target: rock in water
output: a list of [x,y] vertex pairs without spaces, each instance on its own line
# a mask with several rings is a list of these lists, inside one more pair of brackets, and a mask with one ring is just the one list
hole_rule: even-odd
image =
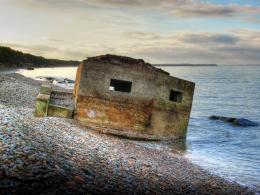
[[209,117],[209,119],[214,120],[220,120],[225,122],[230,123],[234,125],[245,127],[256,126],[260,125],[256,123],[244,118],[237,118],[229,117],[219,116],[213,115]]
[[221,118],[219,116],[213,115],[209,117],[209,119],[214,120],[219,120]]
[[238,119],[237,119],[232,123],[239,126],[247,127],[252,126],[258,126],[258,124],[249,120],[242,118]]

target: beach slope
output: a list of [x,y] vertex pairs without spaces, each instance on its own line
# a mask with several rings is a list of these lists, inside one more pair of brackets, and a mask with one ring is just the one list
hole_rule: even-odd
[[96,194],[100,193],[113,194],[207,194],[255,194],[251,190],[211,174],[190,162],[181,155],[145,147],[131,141],[101,134],[81,126],[73,120],[58,118],[34,118],[34,102],[40,88],[41,82],[15,74],[0,75],[0,194],[18,193],[49,194],[74,194],[85,193]]

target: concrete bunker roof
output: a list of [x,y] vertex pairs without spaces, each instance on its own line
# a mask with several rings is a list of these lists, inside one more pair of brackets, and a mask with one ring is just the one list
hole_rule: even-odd
[[90,57],[83,61],[86,62],[100,62],[110,64],[125,66],[131,66],[131,68],[133,68],[137,70],[141,70],[140,69],[155,73],[161,73],[167,75],[169,75],[169,73],[161,69],[159,69],[150,64],[146,62],[142,59],[135,59],[130,57],[107,54],[106,55],[102,55],[94,57]]

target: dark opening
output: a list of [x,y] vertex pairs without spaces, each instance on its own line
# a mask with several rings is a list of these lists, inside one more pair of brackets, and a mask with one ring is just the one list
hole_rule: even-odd
[[133,82],[120,80],[112,79],[111,78],[109,90],[112,90],[117,91],[130,93],[131,91],[132,83]]
[[171,90],[170,95],[169,101],[170,99],[170,101],[179,102],[179,103],[182,102],[182,93],[177,91]]

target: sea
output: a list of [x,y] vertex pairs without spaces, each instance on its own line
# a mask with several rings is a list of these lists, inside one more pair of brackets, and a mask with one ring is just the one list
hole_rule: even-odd
[[[242,66],[207,66],[199,67],[177,66],[159,67],[168,72],[173,76],[192,81],[196,83],[194,98],[185,147],[181,149],[184,156],[194,163],[214,174],[238,183],[255,189],[260,192],[260,126],[256,127],[239,127],[220,121],[210,120],[208,116],[215,115],[240,118],[245,118],[260,124],[260,66],[240,65]],[[23,75],[34,78],[38,76],[49,76],[75,79],[76,71],[76,67],[68,67],[64,68],[44,68],[20,71]],[[64,87],[73,88],[72,84]]]

